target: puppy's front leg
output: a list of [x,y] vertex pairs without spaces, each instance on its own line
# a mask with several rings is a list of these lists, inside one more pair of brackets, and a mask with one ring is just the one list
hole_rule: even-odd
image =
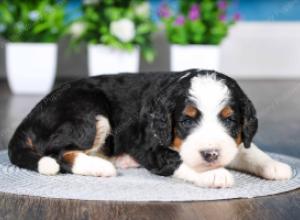
[[224,168],[220,168],[200,173],[194,170],[187,165],[183,163],[182,163],[175,172],[174,171],[173,177],[185,180],[194,184],[201,187],[218,188],[224,188],[233,186],[234,182],[233,176],[231,175],[229,171]]
[[268,155],[259,149],[256,145],[252,143],[250,148],[245,148],[242,143],[239,147],[239,151],[237,155],[234,160],[230,163],[229,167],[234,169],[243,171],[251,173],[266,179],[275,180],[281,180],[290,179],[292,176],[292,170],[290,166],[284,163],[277,161],[273,159]]

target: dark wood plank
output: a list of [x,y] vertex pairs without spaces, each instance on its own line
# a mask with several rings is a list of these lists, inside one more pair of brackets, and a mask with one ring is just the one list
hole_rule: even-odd
[[250,199],[239,199],[220,201],[192,202],[141,202],[137,203],[133,202],[110,202],[92,201],[64,200],[12,195],[8,194],[0,194],[0,215],[1,219],[26,219],[30,220],[37,219],[117,219],[138,219],[136,220],[147,219],[166,220],[170,219],[174,220],[179,219],[221,219],[225,220],[240,219],[270,219],[274,220],[279,219],[292,220],[299,219],[300,213],[300,189],[292,192],[286,193],[280,195]]

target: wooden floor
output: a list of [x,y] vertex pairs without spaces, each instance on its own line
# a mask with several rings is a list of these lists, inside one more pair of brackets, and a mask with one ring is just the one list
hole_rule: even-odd
[[[79,200],[63,200],[13,195],[0,193],[0,220],[5,219],[26,219],[30,220],[39,219],[116,219],[120,220],[127,219],[135,219],[139,220],[153,219],[157,220],[180,219],[190,220],[195,219],[231,219],[278,219],[293,220],[300,219],[300,190],[296,190],[291,192],[279,195],[250,199],[240,199],[219,201],[201,202],[178,202],[174,203],[142,202],[137,203],[78,201]],[[241,85],[257,107],[259,119],[259,131],[254,141],[265,150],[289,155],[300,158],[300,81],[242,81]],[[18,124],[22,119],[41,98],[40,96],[12,96],[5,82],[0,82],[0,149],[6,149],[10,137]]]

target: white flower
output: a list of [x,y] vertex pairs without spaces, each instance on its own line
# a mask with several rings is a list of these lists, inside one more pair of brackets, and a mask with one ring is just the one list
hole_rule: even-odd
[[76,37],[80,37],[84,31],[85,31],[86,27],[85,23],[78,21],[79,22],[75,22],[71,25],[70,30],[71,31],[69,31],[72,36],[76,38]]
[[128,42],[132,40],[135,36],[135,27],[133,22],[129,19],[124,18],[119,20],[111,22],[110,25],[110,33],[116,37],[123,42]]
[[144,2],[144,3],[137,5],[134,9],[135,13],[139,16],[144,17],[149,17],[150,15],[150,6],[149,2]]
[[30,20],[35,21],[39,19],[40,17],[40,16],[39,12],[35,11],[33,11],[29,12],[29,16],[28,14]]
[[97,4],[101,1],[97,0],[83,0],[83,4],[86,5],[90,5]]
[[0,33],[4,32],[6,30],[6,26],[4,24],[0,24]]
[[23,31],[25,29],[25,25],[21,22],[20,21],[16,23],[16,27],[18,31]]

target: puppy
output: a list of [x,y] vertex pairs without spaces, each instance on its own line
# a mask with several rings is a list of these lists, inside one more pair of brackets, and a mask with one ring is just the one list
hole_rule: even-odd
[[288,165],[274,160],[255,146],[252,141],[257,129],[258,124],[254,106],[234,80],[220,73],[214,71],[193,69],[188,71],[166,73],[106,75],[89,78],[68,83],[55,90],[43,99],[22,122],[16,130],[9,144],[9,157],[12,163],[22,168],[26,168],[47,175],[54,175],[60,172],[103,177],[117,176],[115,164],[124,168],[141,166],[158,175],[175,177],[195,184],[201,187],[229,187],[233,185],[234,181],[232,176],[225,167],[248,172],[267,179],[276,180],[291,179],[292,171]]

